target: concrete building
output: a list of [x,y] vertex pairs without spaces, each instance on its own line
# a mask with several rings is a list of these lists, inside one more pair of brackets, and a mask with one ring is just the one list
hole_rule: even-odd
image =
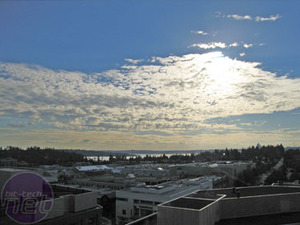
[[19,173],[24,172],[33,172],[38,174],[44,177],[45,180],[50,183],[53,183],[58,181],[58,170],[49,169],[41,168],[23,168],[19,167],[13,168],[7,167],[5,168],[0,168],[0,186],[1,190],[5,182],[12,176]]
[[300,187],[274,186],[260,186],[258,187],[243,187],[236,189],[218,189],[203,191],[199,191],[189,195],[162,204],[158,206],[157,225],[180,225],[184,224],[195,225],[216,225],[239,224],[289,224],[299,222],[300,216]]
[[129,174],[133,174],[135,177],[135,181],[145,183],[151,185],[158,184],[166,182],[170,180],[169,171],[169,167],[165,168],[166,166],[167,165],[149,164],[140,164],[138,165],[132,165],[115,167],[112,171],[112,173],[119,174],[125,176]]
[[[96,194],[95,192],[89,192],[79,189],[70,188],[57,185],[52,185],[52,189],[55,197],[53,200],[53,206],[48,216],[37,224],[46,225],[55,225],[59,224],[64,225],[109,225],[110,221],[105,220],[102,216],[102,207],[99,205],[97,205]],[[1,208],[0,221],[0,225],[15,225],[20,223],[15,222],[6,216],[4,208]]]
[[[56,225],[60,224],[65,225],[109,225],[110,221],[105,220],[102,216],[102,207],[97,204],[97,193],[81,189],[68,187],[53,184],[51,185],[54,197],[53,200],[53,206],[49,214],[40,222],[37,224],[46,225]],[[0,186],[1,190],[8,180],[13,176],[20,173],[29,172],[35,172],[37,171],[42,173],[42,170],[29,170],[25,169],[5,168],[0,168]],[[14,225],[19,224],[9,218],[6,214],[6,206],[1,203],[0,210],[0,225]]]
[[106,189],[108,188],[114,190],[119,190],[134,186],[137,184],[135,178],[130,175],[128,176],[119,175],[105,174],[106,175],[96,176],[92,176],[79,178],[75,178],[68,182],[68,184],[74,185],[78,185],[82,187],[88,187],[102,189]]
[[148,176],[161,177],[165,177],[169,176],[169,171],[163,168],[156,164],[140,164],[142,165],[137,165],[123,166],[125,167],[121,169],[120,173],[123,174],[134,174],[135,176],[139,176],[143,177]]
[[187,179],[175,182],[169,182],[157,185],[146,185],[138,187],[132,187],[128,190],[116,191],[116,224],[124,224],[136,219],[147,215],[157,211],[157,205],[164,202],[192,193],[199,190],[212,189],[213,187],[213,180],[221,179],[221,178],[213,176],[211,177],[202,177],[194,179]]

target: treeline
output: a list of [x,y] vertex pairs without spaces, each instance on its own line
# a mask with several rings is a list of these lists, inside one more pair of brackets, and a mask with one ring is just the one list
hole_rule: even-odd
[[300,150],[298,149],[294,149],[292,150],[288,150],[285,152],[283,165],[279,168],[276,170],[272,171],[271,175],[267,178],[266,183],[269,184],[274,183],[279,181],[286,182],[293,182],[300,179]]
[[16,159],[20,162],[26,162],[30,166],[48,165],[52,165],[56,164],[64,166],[71,166],[77,162],[83,162],[87,161],[84,156],[75,152],[64,150],[56,150],[52,148],[45,148],[43,149],[39,147],[33,146],[35,147],[29,147],[26,149],[21,149],[23,148],[9,146],[4,149],[0,148],[0,159],[11,158]]
[[[255,167],[244,170],[238,177],[236,182],[236,186],[252,185],[263,184],[269,185],[275,183],[293,182],[298,181],[299,183],[300,175],[300,149],[292,149],[294,150],[289,150],[282,152],[284,153],[280,155],[278,151],[276,155],[268,154],[264,158],[259,157],[256,161]],[[269,174],[263,182],[259,181],[260,176],[269,171]],[[283,162],[282,165],[275,169],[274,167],[281,158],[283,158]]]
[[130,164],[147,162],[156,163],[185,163],[198,162],[221,161],[244,161],[248,160],[259,163],[262,161],[265,161],[271,165],[277,162],[283,156],[285,151],[283,146],[281,144],[274,146],[270,145],[266,146],[259,146],[259,145],[240,150],[236,149],[230,149],[209,151],[201,152],[197,154],[177,154],[169,156],[165,155],[147,155],[143,158],[139,156],[132,157],[128,157],[124,155],[114,156],[110,156],[109,163],[121,162]]

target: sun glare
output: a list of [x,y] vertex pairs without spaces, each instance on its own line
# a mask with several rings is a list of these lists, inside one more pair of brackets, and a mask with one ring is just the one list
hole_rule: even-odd
[[206,71],[209,81],[209,91],[213,94],[218,96],[215,97],[220,98],[231,95],[235,92],[235,88],[236,89],[234,84],[238,82],[242,79],[242,76],[237,69],[234,60],[228,59],[230,58],[225,57],[221,54],[219,54],[215,56],[217,57],[212,58],[212,59],[211,63],[206,65]]

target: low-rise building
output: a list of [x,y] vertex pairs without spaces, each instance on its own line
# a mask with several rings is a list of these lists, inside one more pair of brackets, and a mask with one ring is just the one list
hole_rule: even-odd
[[[107,225],[112,224],[107,220],[102,217],[102,207],[97,204],[97,197],[95,192],[85,191],[81,189],[77,189],[56,185],[52,185],[52,188],[54,196],[53,202],[53,206],[49,214],[41,221],[37,224],[46,225],[56,225],[60,224],[65,225]],[[1,206],[0,211],[0,225],[15,225],[20,224],[11,219],[5,214],[5,210],[4,206]]]
[[116,192],[116,224],[124,224],[136,219],[147,215],[157,211],[157,205],[162,203],[194,192],[200,190],[209,189],[213,189],[213,181],[217,179],[222,179],[219,177],[214,176],[210,177],[202,177],[194,179],[186,179],[174,182],[170,182],[164,183],[157,185],[147,185],[132,187],[129,189]]
[[158,206],[157,225],[180,225],[184,224],[195,225],[209,225],[248,224],[289,224],[299,222],[300,216],[300,187],[274,186],[260,186],[258,187],[242,187],[237,189],[233,188],[208,190],[204,191],[199,191],[186,196],[162,204]]

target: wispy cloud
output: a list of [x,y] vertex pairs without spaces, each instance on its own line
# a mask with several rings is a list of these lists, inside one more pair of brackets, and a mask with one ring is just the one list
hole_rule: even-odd
[[25,124],[13,124],[9,123],[11,124],[7,124],[8,127],[17,128],[24,128],[25,126]]
[[278,14],[277,15],[273,16],[275,15],[272,15],[268,17],[264,17],[256,16],[255,19],[257,22],[271,21],[275,21],[279,19],[280,18],[282,17]]
[[[225,117],[231,115],[241,115],[247,113],[268,113],[280,110],[290,110],[300,106],[300,95],[299,91],[300,79],[290,79],[286,77],[277,77],[275,73],[260,69],[260,63],[240,61],[226,57],[221,52],[214,52],[203,54],[190,54],[181,56],[153,57],[152,61],[129,66],[124,66],[118,69],[105,71],[100,73],[87,74],[78,72],[50,70],[42,67],[22,64],[0,63],[0,117],[3,118],[36,121],[42,121],[50,127],[63,128],[78,130],[132,132],[145,131],[158,131],[173,134],[196,130],[233,130],[238,128],[220,125],[207,124],[205,120],[216,117]],[[10,127],[16,127],[14,123],[10,123]]]
[[283,143],[284,145],[297,146],[300,144],[294,140],[298,140],[299,135],[299,131],[293,132],[287,132],[283,130],[275,130],[272,132],[262,132],[264,133],[253,132],[224,133],[222,135],[210,133],[203,133],[192,135],[180,135],[164,136],[153,134],[138,135],[131,132],[116,132],[110,131],[106,132],[92,131],[81,131],[49,129],[51,130],[39,130],[22,133],[11,133],[7,132],[0,135],[0,142],[5,146],[23,146],[25,147],[32,146],[32,140],[35,140],[33,144],[43,147],[68,148],[87,149],[121,150],[142,149],[147,150],[151,149],[156,150],[193,150],[201,148],[204,149],[217,149],[224,148],[224,146],[235,148],[242,148],[258,142],[264,145]]
[[281,18],[282,17],[278,14],[274,15],[271,15],[268,17],[257,16],[253,17],[249,15],[245,15],[231,14],[227,15],[223,14],[220,12],[216,12],[216,17],[219,18],[225,18],[237,20],[242,21],[248,20],[249,21],[263,22],[270,21],[275,21]]
[[143,62],[143,60],[142,59],[138,59],[134,60],[136,59],[131,59],[128,58],[124,60],[126,61],[133,64],[137,64]]

